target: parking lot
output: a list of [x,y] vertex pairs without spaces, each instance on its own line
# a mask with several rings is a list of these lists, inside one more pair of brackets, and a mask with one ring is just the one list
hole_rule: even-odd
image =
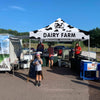
[[11,74],[7,72],[8,73],[0,73],[0,96],[1,100],[48,100],[46,99],[51,100],[100,100],[99,94],[100,90],[100,82],[98,81],[91,81],[81,80],[78,75],[71,71],[69,68],[65,67],[56,67],[52,69],[51,69],[47,67],[43,67],[44,81],[43,79],[41,87],[35,87],[34,82],[35,84],[35,80],[31,78],[29,82],[27,82],[28,69],[20,70],[15,71],[15,75],[14,76]]

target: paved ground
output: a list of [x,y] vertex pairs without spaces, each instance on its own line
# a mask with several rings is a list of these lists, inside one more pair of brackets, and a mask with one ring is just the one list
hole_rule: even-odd
[[89,90],[90,98],[89,96],[90,100],[100,100],[100,80],[98,81],[89,81]]
[[[28,70],[27,69],[23,70],[20,70],[15,72],[15,76],[12,76],[12,74],[6,73],[0,73],[0,100],[90,100],[97,100],[95,99],[91,99],[90,96],[90,87],[92,91],[92,93],[94,88],[99,91],[100,87],[100,86],[96,86],[88,84],[91,82],[80,80],[77,75],[72,72],[71,71],[70,69],[65,67],[59,68],[56,67],[56,68],[51,69],[47,67],[43,67],[44,79],[42,82],[42,83],[41,87],[35,87],[34,84],[35,80],[31,78],[29,82],[26,82]],[[99,82],[97,83],[99,84]]]

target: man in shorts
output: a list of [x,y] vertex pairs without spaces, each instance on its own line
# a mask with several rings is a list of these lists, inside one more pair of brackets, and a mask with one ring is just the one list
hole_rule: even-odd
[[53,67],[53,63],[54,55],[54,48],[52,47],[51,46],[50,44],[48,49],[49,55],[49,68],[50,66]]

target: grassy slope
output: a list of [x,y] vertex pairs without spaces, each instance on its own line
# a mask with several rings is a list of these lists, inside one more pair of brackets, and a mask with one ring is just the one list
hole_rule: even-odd
[[[61,45],[67,47],[71,47],[73,45],[69,44],[64,43],[66,44],[63,43],[63,44],[58,43],[58,44],[53,45],[56,46]],[[90,51],[99,52],[100,52],[100,49],[96,48],[98,49],[94,48],[90,48]],[[39,43],[32,43],[31,46],[32,47],[36,49],[38,44]],[[84,51],[88,51],[88,47],[82,47],[83,52]],[[44,44],[44,47],[47,48],[48,48],[48,46],[45,42]]]

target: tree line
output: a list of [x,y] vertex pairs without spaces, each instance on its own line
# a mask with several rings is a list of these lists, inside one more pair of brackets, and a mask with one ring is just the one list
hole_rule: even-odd
[[29,32],[19,32],[15,30],[7,29],[9,30],[4,29],[0,29],[0,34],[7,33],[12,34],[10,35],[18,36],[29,35]]
[[[91,47],[100,47],[100,28],[96,27],[98,28],[93,29],[89,31],[90,37],[90,43]],[[29,32],[19,32],[15,30],[7,29],[9,30],[4,29],[0,29],[0,34],[7,33],[11,34],[12,35],[18,36],[29,35]],[[87,41],[85,41],[84,44],[87,45]],[[24,42],[28,42],[28,40],[24,40]]]
[[98,28],[93,29],[89,31],[90,35],[90,39],[91,47],[100,47],[100,28],[96,27]]

